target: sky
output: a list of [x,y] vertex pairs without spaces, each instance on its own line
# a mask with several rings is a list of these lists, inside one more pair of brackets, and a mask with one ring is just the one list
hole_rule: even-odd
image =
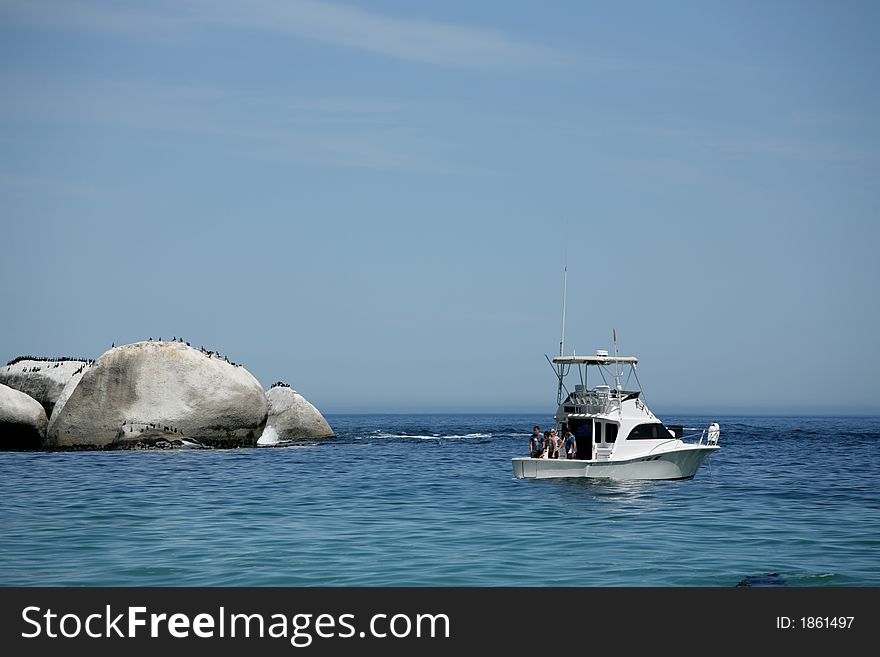
[[81,0],[0,0],[0,361],[24,354],[98,357],[112,345],[178,335],[241,362],[265,386],[285,380],[325,412],[554,412],[556,381],[544,357],[559,350],[564,267],[568,272],[566,353],[609,349],[616,328],[620,354],[637,355],[645,398],[655,413],[756,414],[880,414],[878,260],[880,237],[880,5],[873,2],[400,1],[190,0],[139,2]]

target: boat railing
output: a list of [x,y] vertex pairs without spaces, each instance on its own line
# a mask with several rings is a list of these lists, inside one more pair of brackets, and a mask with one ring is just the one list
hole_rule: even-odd
[[572,405],[576,407],[578,413],[586,413],[590,414],[607,413],[617,409],[620,405],[619,400],[614,398],[609,394],[595,391],[589,391],[581,393],[575,393],[566,405]]
[[701,433],[699,444],[702,444],[704,435],[706,438],[706,444],[710,446],[717,446],[720,435],[720,428],[717,423],[714,423],[706,429],[704,429],[702,435]]
[[698,434],[696,428],[684,428],[694,433],[685,434],[665,441],[653,447],[649,453],[653,453],[654,451],[670,442],[682,441],[682,442],[699,437],[697,444],[702,444],[707,432],[707,429],[703,429],[701,433]]
[[679,438],[683,441],[692,440],[697,440],[699,445],[705,437],[706,430],[704,429],[700,432],[694,428],[685,428],[685,430],[693,431],[692,433],[684,434]]

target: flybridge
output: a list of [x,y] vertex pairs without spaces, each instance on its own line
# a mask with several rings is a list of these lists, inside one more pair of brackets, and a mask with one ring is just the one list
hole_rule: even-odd
[[[610,356],[606,349],[597,349],[594,355],[565,355],[561,354],[551,359],[546,357],[555,371],[558,381],[557,404],[561,404],[565,393],[569,392],[565,386],[564,379],[568,374],[572,365],[577,366],[580,372],[581,384],[587,384],[585,369],[591,366],[596,366],[602,371],[606,371],[605,367],[611,365],[617,365],[611,373],[615,381],[615,392],[618,398],[622,397],[621,379],[623,374],[620,365],[627,365],[630,369],[630,375],[634,375],[638,384],[638,375],[635,370],[639,359],[634,356],[622,356],[616,355]],[[607,384],[608,382],[603,374],[603,382]],[[616,350],[616,330],[615,332],[615,352]]]

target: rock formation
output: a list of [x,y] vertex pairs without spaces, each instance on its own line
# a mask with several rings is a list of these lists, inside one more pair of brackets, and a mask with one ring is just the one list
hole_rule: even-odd
[[287,385],[278,383],[266,393],[268,404],[268,417],[266,427],[258,443],[261,447],[295,440],[304,440],[330,438],[334,436],[334,432],[319,411],[301,395]]
[[24,358],[11,361],[8,365],[0,367],[0,383],[22,392],[37,400],[43,406],[46,416],[50,418],[56,402],[64,387],[72,380],[78,380],[89,366],[89,361],[74,359],[36,359]]
[[0,449],[39,449],[42,445],[46,433],[47,421],[45,410],[39,402],[24,393],[0,383]]
[[70,379],[56,399],[55,402],[52,413],[49,417],[49,424],[51,424],[53,419],[58,415],[64,407],[67,401],[70,397],[73,391],[77,386],[82,377],[82,373]]
[[151,340],[114,348],[103,354],[92,367],[87,367],[79,383],[64,390],[49,423],[46,445],[52,448],[106,448],[146,446],[179,446],[193,443],[215,447],[254,446],[264,427],[267,415],[267,401],[259,382],[244,368],[230,363],[218,354],[193,348],[181,342],[160,342]]

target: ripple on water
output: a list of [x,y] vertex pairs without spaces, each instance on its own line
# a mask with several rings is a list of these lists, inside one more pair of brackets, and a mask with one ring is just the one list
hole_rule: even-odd
[[[732,586],[747,577],[777,572],[788,586],[880,585],[880,488],[878,484],[880,424],[877,419],[730,418],[723,423],[723,449],[711,457],[693,480],[677,482],[616,482],[597,480],[516,481],[509,460],[524,451],[529,428],[542,417],[448,416],[331,416],[338,440],[304,447],[166,452],[0,453],[0,553],[0,585],[189,585],[268,586],[425,585]],[[678,418],[689,426],[702,426],[708,418]],[[840,449],[823,450],[831,430]]]

